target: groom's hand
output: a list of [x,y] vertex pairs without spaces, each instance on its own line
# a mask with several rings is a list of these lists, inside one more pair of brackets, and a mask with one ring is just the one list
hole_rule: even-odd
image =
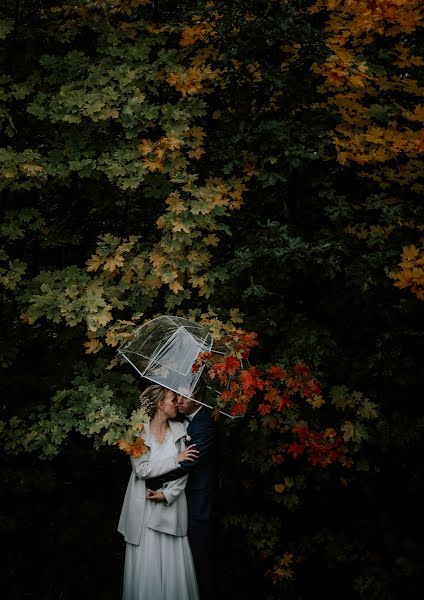
[[160,502],[166,502],[166,499],[163,493],[159,491],[155,491],[148,489],[147,492],[146,499],[159,503]]

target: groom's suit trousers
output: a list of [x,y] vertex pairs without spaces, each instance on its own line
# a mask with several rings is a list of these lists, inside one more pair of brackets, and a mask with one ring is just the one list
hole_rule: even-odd
[[216,576],[214,566],[213,547],[213,502],[216,484],[215,475],[214,447],[215,443],[215,425],[208,408],[202,408],[188,425],[188,433],[192,439],[190,443],[195,442],[201,458],[198,465],[190,473],[186,487],[186,494],[188,506],[188,536],[193,557],[201,600],[216,600],[217,596],[215,592],[216,584]]
[[162,476],[147,480],[146,484],[149,489],[158,489],[166,482],[180,477],[185,474],[189,475],[185,491],[187,500],[188,512],[188,536],[195,566],[200,595],[200,600],[216,600],[216,577],[214,568],[212,531],[213,499],[216,485],[215,476],[215,424],[210,414],[210,409],[202,407],[194,416],[188,425],[187,432],[191,439],[188,444],[196,444],[195,448],[200,452],[198,458],[195,462],[187,461],[182,462],[180,467]]

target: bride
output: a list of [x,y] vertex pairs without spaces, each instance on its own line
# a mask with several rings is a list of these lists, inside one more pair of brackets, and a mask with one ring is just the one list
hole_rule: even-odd
[[198,590],[192,557],[187,535],[187,505],[184,490],[188,475],[164,484],[162,488],[154,492],[146,489],[145,480],[174,470],[183,460],[194,460],[198,453],[192,446],[185,447],[186,430],[183,423],[167,420],[177,417],[177,403],[175,393],[157,384],[148,386],[140,396],[145,405],[150,404],[150,422],[140,434],[148,450],[138,458],[131,458],[132,471],[126,492],[119,522],[118,531],[124,535],[126,543],[123,595],[123,600],[198,600]]

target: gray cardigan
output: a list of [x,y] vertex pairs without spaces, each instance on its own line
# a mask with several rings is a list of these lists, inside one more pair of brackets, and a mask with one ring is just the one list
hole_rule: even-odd
[[[149,449],[138,458],[131,458],[132,471],[127,488],[119,521],[118,530],[124,537],[126,542],[136,545],[140,544],[142,530],[144,525],[149,528],[157,531],[176,536],[185,536],[187,532],[187,504],[184,490],[188,476],[187,474],[175,480],[164,484],[162,490],[167,502],[158,503],[146,500],[146,487],[145,480],[154,477],[167,473],[175,468],[175,459],[172,457],[158,461],[150,462],[150,434],[148,424],[140,435]],[[179,422],[169,421],[174,441],[178,452],[182,451],[185,447],[184,439],[186,432],[184,424]],[[146,502],[151,502],[151,509],[149,513],[148,521],[144,524],[145,516]]]

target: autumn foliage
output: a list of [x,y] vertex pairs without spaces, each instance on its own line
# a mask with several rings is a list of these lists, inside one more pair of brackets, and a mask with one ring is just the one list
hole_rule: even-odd
[[424,252],[422,246],[420,249],[413,245],[412,245],[408,247],[404,247],[402,254],[402,259],[398,266],[399,270],[394,272],[391,276],[395,281],[395,286],[401,289],[409,289],[420,300],[424,300]]

